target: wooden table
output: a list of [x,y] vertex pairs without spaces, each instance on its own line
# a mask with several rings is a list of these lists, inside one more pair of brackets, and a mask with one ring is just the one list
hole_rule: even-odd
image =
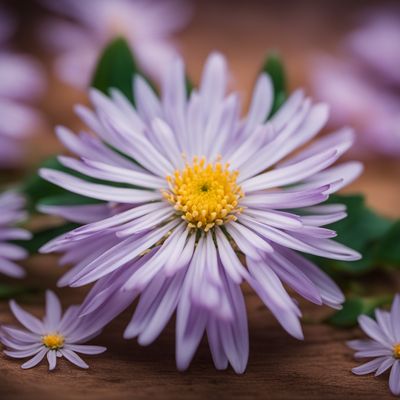
[[[142,399],[146,398],[187,399],[263,398],[268,399],[391,399],[387,386],[387,377],[355,377],[349,370],[357,364],[352,358],[352,351],[346,348],[344,341],[362,335],[358,329],[348,330],[335,329],[321,322],[330,311],[301,301],[304,317],[305,342],[301,342],[289,337],[251,291],[244,286],[248,309],[251,346],[248,368],[244,375],[236,376],[231,369],[220,373],[214,369],[207,344],[203,342],[190,368],[186,373],[177,373],[174,361],[174,328],[172,323],[156,342],[147,348],[140,347],[135,341],[126,341],[120,337],[133,308],[114,321],[94,343],[109,346],[109,352],[97,357],[85,357],[91,367],[88,371],[80,370],[61,360],[55,372],[48,373],[45,363],[32,370],[22,371],[18,360],[10,360],[0,355],[0,398],[5,400],[22,399]],[[331,51],[335,48],[340,36],[347,29],[359,3],[282,1],[271,4],[259,1],[201,1],[191,27],[181,34],[179,38],[191,75],[198,79],[205,58],[209,51],[217,49],[227,53],[235,79],[234,84],[248,100],[249,90],[267,49],[272,47],[280,50],[286,62],[292,88],[306,83],[307,57],[317,50]],[[365,192],[369,203],[385,214],[395,217],[400,217],[398,202],[400,194],[400,162],[376,160],[367,162],[365,175],[349,188],[348,192]],[[48,95],[41,105],[49,118],[49,124],[62,123],[74,126],[79,125],[71,111],[71,105],[83,96],[52,78]],[[38,256],[27,262],[29,276],[27,284],[42,288],[52,287],[63,271],[56,266],[56,258],[52,256]],[[33,141],[30,162],[35,162],[46,154],[54,153],[60,148],[49,130]],[[85,289],[65,289],[60,292],[64,305],[82,301]],[[24,306],[41,315],[43,295],[30,297]],[[6,303],[0,303],[0,322],[13,322]],[[398,276],[386,283],[392,289],[398,289]],[[22,42],[30,44],[23,30]]]

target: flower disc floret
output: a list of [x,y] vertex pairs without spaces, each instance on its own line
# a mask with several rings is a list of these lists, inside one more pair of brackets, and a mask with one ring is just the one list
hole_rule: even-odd
[[44,345],[48,348],[52,350],[57,350],[63,347],[64,345],[65,340],[64,336],[58,333],[51,333],[42,337],[42,341]]
[[184,170],[176,170],[173,175],[167,177],[170,190],[164,192],[164,196],[174,207],[177,212],[181,214],[182,218],[187,221],[190,228],[195,228],[202,229],[207,232],[216,225],[222,225],[228,222],[237,220],[237,215],[241,213],[242,209],[239,205],[239,201],[244,195],[243,191],[237,183],[238,171],[229,171],[229,163],[223,164],[218,161],[214,163],[207,163],[205,157],[200,158],[194,157],[192,164],[186,163]]
[[400,343],[399,343],[393,346],[393,354],[395,358],[400,359]]

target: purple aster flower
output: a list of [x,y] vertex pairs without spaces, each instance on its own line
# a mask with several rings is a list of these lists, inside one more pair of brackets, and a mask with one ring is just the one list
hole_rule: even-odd
[[356,351],[355,358],[372,358],[374,359],[352,369],[352,372],[357,375],[363,375],[375,372],[375,376],[381,375],[390,368],[389,386],[391,391],[394,395],[400,395],[400,295],[396,294],[392,306],[391,311],[386,311],[378,309],[375,310],[375,320],[365,315],[359,316],[358,321],[361,328],[371,339],[366,339],[354,340],[347,342],[348,346]]
[[345,50],[344,55],[340,60],[325,56],[316,57],[312,70],[311,81],[317,97],[329,103],[332,107],[331,121],[333,125],[350,124],[359,132],[355,149],[364,154],[377,153],[393,156],[400,156],[400,98],[399,94],[400,82],[400,74],[398,66],[400,62],[400,50],[398,44],[400,40],[400,7],[385,9],[376,9],[363,16],[361,26],[346,37],[342,46]]
[[67,173],[48,169],[41,170],[41,176],[66,190],[106,202],[94,205],[48,207],[44,210],[85,224],[48,243],[42,252],[65,252],[61,262],[76,264],[60,281],[60,285],[81,286],[97,281],[83,307],[83,314],[94,312],[106,304],[118,313],[140,295],[135,313],[125,332],[125,338],[138,337],[139,343],[146,345],[156,339],[176,311],[176,357],[179,370],[187,368],[202,337],[206,332],[216,368],[226,368],[229,362],[238,373],[244,372],[248,357],[248,334],[246,310],[240,283],[247,281],[288,332],[296,338],[303,339],[298,304],[287,294],[284,283],[312,302],[339,308],[344,299],[343,294],[331,279],[299,252],[340,260],[357,260],[359,254],[333,240],[335,232],[322,226],[346,218],[345,208],[339,204],[321,205],[331,194],[346,185],[358,176],[362,168],[356,161],[331,166],[353,143],[353,135],[350,129],[342,129],[304,146],[318,134],[328,118],[328,110],[325,104],[315,104],[299,90],[294,93],[274,116],[268,120],[273,98],[271,79],[263,73],[257,81],[247,115],[242,118],[239,94],[227,92],[227,70],[225,60],[220,54],[212,54],[208,59],[199,88],[186,95],[184,64],[181,60],[176,60],[165,79],[160,100],[142,77],[136,77],[134,83],[136,108],[119,91],[111,90],[111,99],[95,90],[89,92],[95,111],[79,105],[76,111],[96,135],[82,132],[78,137],[63,126],[57,130],[60,141],[79,158],[60,157],[61,164],[98,182],[90,182]]
[[9,276],[17,278],[21,278],[25,275],[25,271],[18,265],[15,262],[26,258],[27,253],[23,248],[8,242],[14,240],[27,240],[31,238],[30,232],[20,228],[16,227],[16,224],[24,220],[27,216],[24,210],[25,200],[21,195],[11,192],[0,194],[0,272]]
[[79,318],[80,310],[79,306],[70,306],[63,315],[61,305],[56,295],[51,291],[46,291],[46,314],[42,321],[24,310],[14,301],[10,302],[11,310],[18,321],[23,325],[25,329],[16,328],[12,326],[4,325],[0,327],[0,340],[6,348],[3,352],[8,356],[14,358],[31,358],[20,367],[24,369],[35,367],[46,355],[50,371],[56,367],[57,358],[63,357],[80,368],[89,368],[77,353],[91,355],[96,355],[104,352],[107,348],[100,346],[87,345],[83,344],[98,335],[103,327],[103,316],[99,318],[95,313],[88,317]]
[[175,47],[170,39],[172,35],[187,25],[191,12],[190,2],[182,0],[116,0],[112,1],[104,0],[83,1],[79,0],[63,0],[55,2],[51,0],[41,1],[55,12],[72,19],[72,21],[54,17],[41,25],[42,39],[59,54],[56,64],[57,73],[64,81],[75,86],[86,88],[89,82],[98,57],[99,51],[111,40],[117,36],[122,36],[127,39],[137,57],[141,67],[155,79],[159,79],[162,72],[162,66],[169,62],[175,54]]
[[362,21],[359,27],[346,38],[345,44],[354,55],[369,68],[378,73],[381,79],[389,83],[400,85],[400,70],[395,66],[400,64],[400,50],[397,45],[400,39],[400,7],[387,6],[389,7],[377,8],[370,10],[362,16]]
[[36,98],[43,92],[45,84],[45,78],[41,67],[37,61],[28,55],[17,53],[7,48],[7,42],[14,30],[15,22],[6,12],[0,9],[0,88],[0,167],[15,167],[20,163],[23,155],[23,150],[22,141],[39,126],[41,119],[39,113],[32,108],[29,103]]

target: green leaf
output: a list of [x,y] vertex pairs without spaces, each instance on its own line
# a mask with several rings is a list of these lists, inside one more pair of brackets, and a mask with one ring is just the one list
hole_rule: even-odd
[[287,95],[286,76],[282,61],[277,53],[271,52],[268,56],[263,66],[262,71],[268,74],[272,80],[274,92],[274,99],[272,108],[270,113],[267,119],[271,118],[275,113],[279,109],[286,99]]
[[53,196],[49,196],[39,200],[37,204],[38,207],[43,206],[55,206],[64,205],[71,206],[97,204],[104,203],[103,201],[87,197],[82,196],[74,193],[65,191],[65,193]]
[[[313,261],[325,268],[328,272],[337,271],[357,275],[368,272],[378,265],[381,257],[378,251],[381,242],[391,229],[393,224],[391,220],[378,214],[366,206],[364,197],[361,195],[333,195],[325,204],[333,204],[337,203],[346,205],[348,217],[343,220],[330,225],[328,228],[336,231],[338,235],[335,240],[349,247],[358,251],[362,254],[363,258],[357,261],[349,262],[334,260],[329,260],[318,257],[311,257]],[[400,240],[400,235],[397,236]]]
[[0,284],[0,300],[8,300],[24,294],[32,293],[37,291],[37,289],[21,286],[4,284]]
[[134,104],[133,87],[133,76],[140,73],[129,46],[125,39],[121,38],[116,38],[106,47],[99,59],[91,85],[104,93],[108,95],[110,88],[116,88],[126,95],[129,100]]
[[[20,190],[26,197],[28,202],[27,206],[28,210],[32,213],[36,211],[39,204],[60,205],[95,204],[100,202],[97,200],[69,192],[62,188],[47,181],[40,177],[38,173],[36,173],[31,176],[21,185]],[[58,161],[57,157],[52,157],[42,163],[40,168],[47,168],[72,174],[89,180],[88,178],[65,167]]]
[[329,227],[337,232],[340,241],[358,251],[362,251],[373,242],[386,234],[391,227],[393,222],[388,218],[381,216],[371,209],[365,203],[365,199],[363,195],[332,195],[325,204],[333,204],[338,203],[346,205],[348,217],[343,220],[330,225]]
[[187,75],[185,79],[186,93],[187,97],[189,97],[194,88],[194,85],[190,78]]
[[400,266],[400,221],[396,221],[396,222],[392,224],[390,228],[381,239],[377,245],[375,252],[375,257],[378,262],[387,265],[396,266]]
[[348,298],[344,304],[342,309],[326,320],[331,324],[338,327],[352,327],[356,325],[358,317],[363,314],[371,316],[376,308],[390,303],[392,299],[392,296],[380,296],[376,297],[354,297]]
[[33,236],[31,240],[25,241],[19,240],[14,242],[14,243],[28,251],[30,255],[38,253],[39,249],[44,245],[51,240],[56,237],[72,230],[81,225],[73,223],[66,223],[62,225],[55,227],[46,228],[36,232],[33,232]]

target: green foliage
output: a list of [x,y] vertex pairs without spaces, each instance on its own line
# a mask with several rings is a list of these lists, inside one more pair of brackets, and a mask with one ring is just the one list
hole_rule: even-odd
[[8,300],[14,298],[18,296],[24,295],[36,292],[38,290],[37,289],[21,286],[20,285],[0,284],[0,300]]
[[268,74],[271,78],[273,84],[274,94],[274,99],[272,108],[270,113],[267,119],[274,115],[278,109],[279,109],[286,99],[287,95],[286,79],[285,70],[283,64],[278,54],[272,51],[268,56],[263,66],[262,71]]
[[390,228],[384,235],[377,245],[375,249],[375,254],[377,262],[384,265],[388,265],[396,267],[400,267],[400,221],[397,221],[392,224]]
[[[317,264],[327,268],[330,271],[337,271],[353,275],[359,275],[370,271],[382,263],[382,249],[389,249],[386,243],[389,239],[393,240],[394,232],[390,235],[394,222],[389,219],[378,214],[366,206],[364,197],[361,195],[335,195],[330,197],[326,204],[331,204],[338,203],[346,205],[348,217],[343,220],[330,225],[329,228],[335,230],[338,235],[337,240],[347,246],[360,252],[363,257],[360,261],[349,262],[334,260],[328,260],[318,257],[312,257]],[[392,246],[392,252],[386,258],[390,257],[394,259],[395,246]],[[400,267],[400,256],[397,262]]]
[[34,232],[32,239],[28,240],[14,241],[14,243],[28,251],[29,255],[33,255],[37,253],[41,247],[51,240],[56,237],[72,230],[78,227],[78,224],[70,223],[64,223],[63,225],[57,226],[48,227],[44,229]]
[[[89,204],[98,203],[97,200],[69,192],[64,189],[45,180],[37,173],[36,173],[31,176],[21,185],[20,190],[26,197],[28,202],[27,207],[30,213],[33,213],[37,211],[37,207],[42,204],[53,205],[68,205]],[[42,163],[40,168],[47,168],[59,171],[71,173],[73,175],[78,176],[78,174],[65,167],[58,161],[57,157],[52,157]]]
[[194,88],[194,85],[190,78],[187,75],[185,80],[186,86],[186,91],[187,97],[189,97]]
[[361,314],[365,314],[371,316],[373,315],[375,308],[382,306],[391,302],[392,296],[364,297],[358,297],[354,296],[347,299],[345,303],[343,304],[343,308],[328,319],[328,322],[333,325],[339,327],[347,328],[355,326],[357,323],[357,319]]
[[340,327],[350,327],[356,325],[358,316],[362,314],[372,315],[375,308],[391,302],[392,296],[387,293],[373,297],[356,294],[355,287],[360,286],[357,279],[362,275],[378,270],[384,272],[386,267],[400,268],[400,221],[393,221],[378,214],[367,206],[363,195],[334,195],[326,203],[336,203],[345,204],[347,208],[348,218],[330,225],[329,227],[338,233],[338,241],[360,252],[363,256],[361,260],[353,262],[349,262],[312,257],[313,261],[322,267],[329,273],[334,276],[335,280],[346,289],[348,297],[341,310],[334,314],[327,322]]
[[117,88],[123,93],[134,103],[133,88],[133,76],[139,73],[139,69],[128,44],[124,38],[116,38],[107,46],[101,55],[98,62],[91,85],[104,93],[108,95],[110,88]]

